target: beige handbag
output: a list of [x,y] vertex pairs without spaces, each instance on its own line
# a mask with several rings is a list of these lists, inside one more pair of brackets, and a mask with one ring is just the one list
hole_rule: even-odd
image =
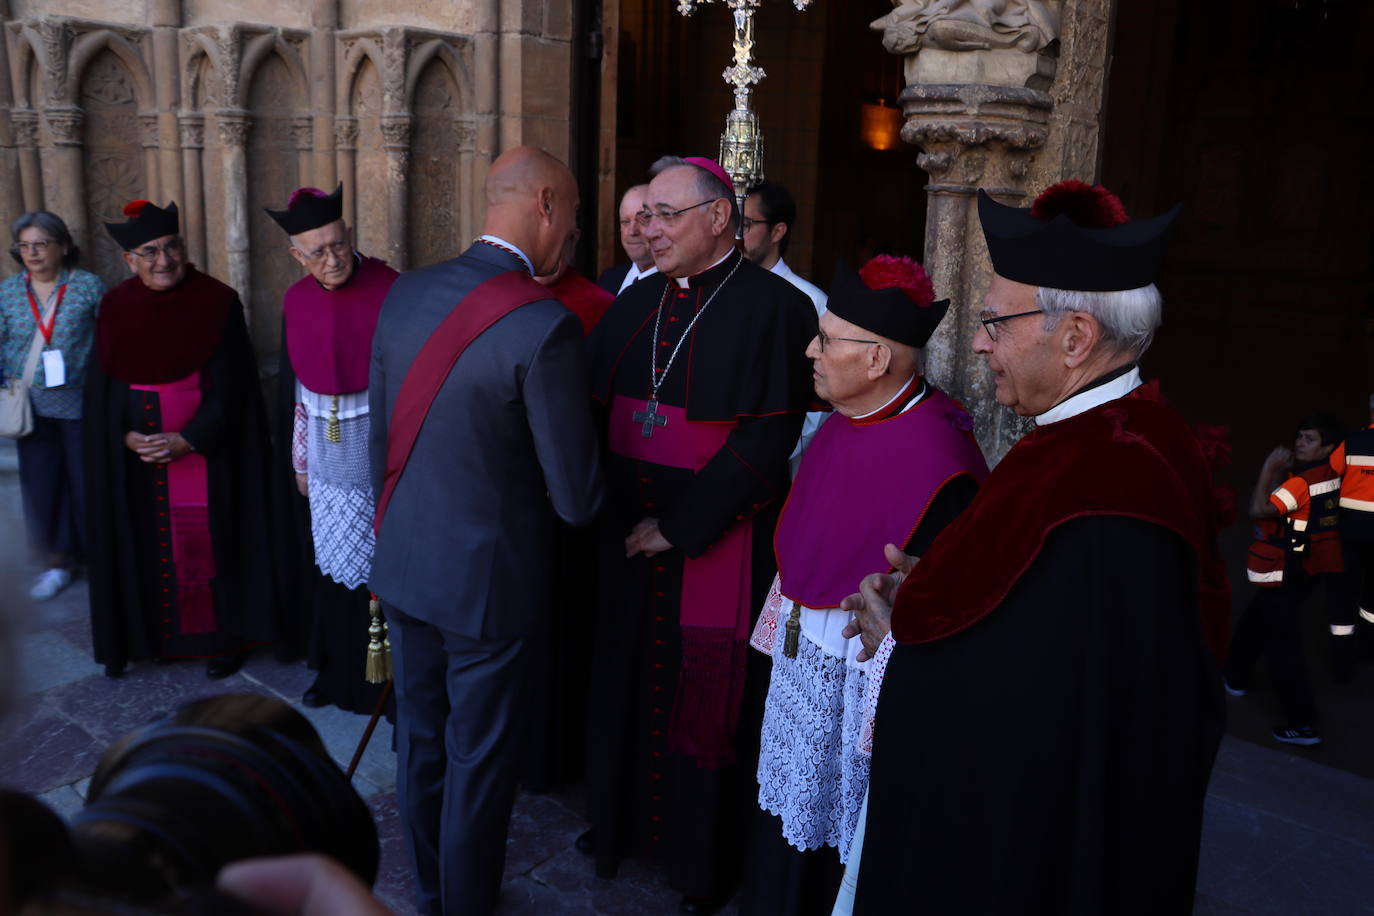
[[[29,392],[43,346],[42,333],[36,327],[22,378],[10,379],[0,390],[0,436],[18,439],[29,435],[33,429],[33,413]],[[50,318],[56,307],[56,303],[43,317]]]

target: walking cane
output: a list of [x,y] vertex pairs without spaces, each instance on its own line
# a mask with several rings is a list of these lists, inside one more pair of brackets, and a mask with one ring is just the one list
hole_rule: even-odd
[[394,686],[391,671],[390,644],[386,634],[386,625],[383,619],[379,599],[373,593],[370,597],[369,610],[370,620],[368,632],[369,639],[365,669],[365,679],[369,684],[385,683],[368,724],[356,748],[346,772],[346,778],[351,781],[376,727]]
[[393,687],[393,681],[388,678],[380,695],[367,726],[356,748],[346,772],[346,777],[350,782],[371,739]]

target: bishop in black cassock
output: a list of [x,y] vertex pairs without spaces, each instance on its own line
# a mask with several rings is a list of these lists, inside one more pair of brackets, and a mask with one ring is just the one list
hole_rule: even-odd
[[728,179],[716,163],[702,158],[662,170],[650,186],[647,236],[662,276],[641,281],[621,294],[590,338],[594,398],[600,403],[608,447],[608,493],[600,527],[599,587],[589,729],[589,800],[598,873],[610,876],[623,856],[652,851],[665,861],[671,881],[692,907],[707,908],[728,894],[742,864],[743,817],[753,808],[753,777],[766,669],[745,656],[753,611],[760,607],[775,569],[770,537],[789,484],[787,459],[814,396],[806,347],[818,328],[810,300],[785,281],[747,261],[733,246],[735,213]]

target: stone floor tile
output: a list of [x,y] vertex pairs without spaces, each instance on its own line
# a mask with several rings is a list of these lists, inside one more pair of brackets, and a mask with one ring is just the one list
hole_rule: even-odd
[[588,824],[549,795],[522,794],[518,796],[513,810],[507,845],[507,854],[504,876],[507,880],[526,873],[572,845],[578,835],[588,828]]
[[19,690],[21,694],[33,694],[95,675],[103,675],[103,666],[96,665],[89,654],[73,644],[60,633],[52,629],[23,634],[19,639],[16,654],[19,665]]
[[315,673],[307,667],[304,661],[280,662],[275,658],[270,650],[262,649],[255,652],[244,665],[241,672],[244,676],[267,687],[293,703],[298,702],[303,694],[314,681]]
[[1208,802],[1199,867],[1199,893],[1207,899],[1260,914],[1374,914],[1374,900],[1369,896],[1374,884],[1374,849],[1250,807],[1211,797]]
[[404,916],[414,911],[413,900],[413,881],[408,857],[401,832],[401,824],[395,793],[391,791],[379,794],[367,800],[377,826],[380,841],[381,855],[377,880],[374,885],[374,893],[399,916]]
[[593,913],[586,893],[576,894],[561,893],[526,877],[518,877],[502,885],[500,900],[495,911],[496,916],[586,916]]
[[53,627],[54,631],[59,633],[82,652],[94,663],[94,659],[91,627],[88,614],[76,619],[67,621]]
[[22,703],[0,726],[0,771],[5,785],[25,792],[44,793],[77,781],[92,771],[104,746],[87,731],[45,702]]
[[236,674],[220,680],[211,680],[205,676],[204,663],[200,661],[180,661],[165,665],[139,664],[127,670],[123,677],[113,679],[100,675],[55,688],[47,692],[48,701],[100,740],[100,749],[133,730],[163,718],[190,700],[227,693],[270,694],[266,689]]
[[84,797],[76,791],[72,785],[65,785],[56,789],[40,794],[37,798],[65,820],[69,820],[73,815],[84,807]]
[[[316,728],[334,760],[342,767],[347,767],[366,728],[369,717],[332,707],[299,708]],[[394,789],[396,760],[392,745],[392,726],[383,717],[378,723],[356,772],[373,784],[384,790]]]

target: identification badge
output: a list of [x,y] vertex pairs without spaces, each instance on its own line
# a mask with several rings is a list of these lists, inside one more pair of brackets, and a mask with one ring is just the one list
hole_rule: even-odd
[[65,365],[62,352],[58,350],[47,350],[42,353],[45,386],[49,388],[60,387],[66,384],[65,373]]

